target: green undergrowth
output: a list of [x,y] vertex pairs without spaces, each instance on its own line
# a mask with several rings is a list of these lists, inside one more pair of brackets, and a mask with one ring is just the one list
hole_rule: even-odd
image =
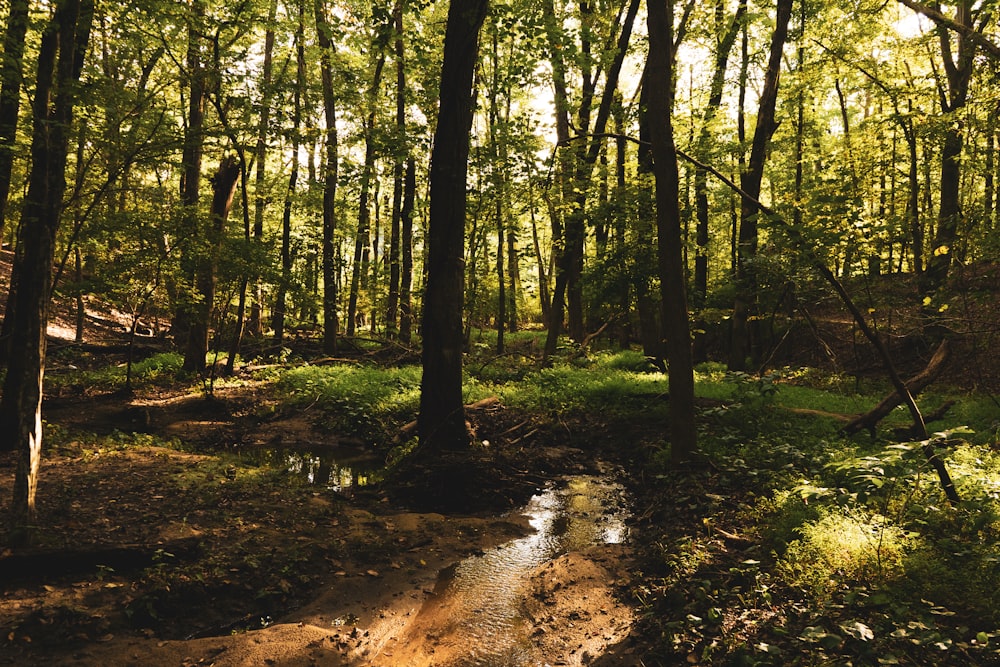
[[[686,659],[700,664],[751,665],[1000,664],[1000,457],[997,430],[1000,411],[991,398],[942,392],[919,398],[922,409],[930,410],[948,400],[957,401],[927,442],[898,442],[892,428],[909,425],[909,412],[896,410],[873,438],[866,433],[848,439],[838,432],[843,422],[827,413],[856,414],[872,408],[883,396],[882,391],[860,394],[852,383],[821,378],[814,371],[784,370],[761,377],[702,367],[698,393],[720,401],[700,411],[699,432],[703,466],[684,474],[669,469],[669,444],[651,462],[665,486],[655,496],[698,529],[683,531],[664,526],[650,546],[653,565],[664,572],[638,591],[662,639],[652,651],[650,665]],[[954,506],[947,501],[926,452],[928,445],[944,461],[962,501]],[[738,540],[727,542],[718,536],[737,534]]]
[[[92,390],[112,391],[123,388],[126,382],[127,367],[124,362],[89,370],[75,370],[71,368],[67,371],[54,372],[46,375],[46,384],[52,388],[79,387]],[[175,352],[166,352],[152,355],[146,358],[134,361],[132,365],[131,376],[132,387],[137,388],[145,386],[165,385],[174,384],[183,364],[183,355]]]

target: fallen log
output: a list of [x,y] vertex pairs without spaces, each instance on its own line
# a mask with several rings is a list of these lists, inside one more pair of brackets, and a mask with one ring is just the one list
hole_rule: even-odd
[[[897,391],[893,391],[871,410],[847,423],[841,430],[845,434],[852,435],[864,429],[874,435],[877,424],[888,415],[906,399]],[[912,396],[917,395],[940,375],[950,354],[950,348],[946,338],[940,344],[925,368],[919,373],[906,382],[906,387]]]

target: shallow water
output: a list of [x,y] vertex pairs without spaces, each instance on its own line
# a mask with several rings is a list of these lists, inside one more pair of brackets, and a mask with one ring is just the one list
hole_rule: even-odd
[[526,515],[535,533],[499,546],[463,561],[443,573],[436,590],[436,604],[449,606],[456,627],[448,629],[458,643],[467,642],[469,647],[468,657],[460,664],[479,667],[518,667],[530,663],[529,652],[531,645],[528,633],[529,624],[519,603],[521,590],[537,567],[563,554],[599,544],[617,544],[627,540],[625,492],[620,485],[604,477],[578,476],[534,496],[520,513]]
[[376,457],[345,448],[316,448],[308,449],[261,447],[255,447],[240,452],[240,458],[255,465],[271,467],[284,470],[291,475],[299,478],[309,484],[337,492],[346,492],[356,487],[365,486],[373,481],[372,474],[384,468],[384,462]]

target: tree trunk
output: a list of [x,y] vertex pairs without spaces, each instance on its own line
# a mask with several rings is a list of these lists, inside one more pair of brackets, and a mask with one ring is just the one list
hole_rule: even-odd
[[672,0],[665,3],[654,0],[647,3],[649,30],[649,51],[646,72],[651,89],[648,98],[655,181],[658,264],[661,289],[661,318],[667,343],[671,459],[676,464],[688,459],[697,447],[697,433],[694,418],[694,381],[686,296],[680,211],[678,206],[679,178],[671,118],[671,85],[673,64],[672,43],[673,8]]
[[286,320],[287,294],[292,278],[291,217],[296,186],[299,173],[299,152],[301,140],[302,106],[302,97],[305,86],[306,68],[304,44],[304,0],[299,1],[299,22],[295,38],[297,70],[295,88],[293,94],[292,142],[291,147],[292,159],[282,218],[281,267],[281,279],[278,287],[272,321],[273,337],[275,345],[280,347],[283,343]]
[[488,7],[488,0],[451,0],[447,21],[440,88],[440,105],[431,158],[429,248],[423,318],[423,371],[418,429],[420,446],[434,452],[464,450],[470,443],[462,397],[462,309],[464,286],[464,251],[467,167],[473,110],[473,71],[477,60],[479,31]]
[[3,58],[0,64],[0,247],[5,229],[7,207],[12,177],[17,124],[19,114],[21,85],[23,74],[23,65],[22,61],[28,18],[28,0],[11,0],[9,10],[4,41]]
[[[272,102],[274,95],[272,83],[273,73],[273,53],[275,38],[274,27],[277,9],[277,0],[270,0],[268,12],[260,86],[261,90],[260,114],[258,119],[257,136],[254,159],[256,163],[254,201],[253,237],[258,244],[262,244],[264,232],[263,222],[267,199],[265,195],[267,142],[269,130]],[[263,332],[263,316],[262,311],[263,291],[258,278],[255,278],[253,302],[247,328],[251,335],[260,336]]]
[[407,343],[411,342],[413,317],[412,298],[413,256],[412,252],[413,242],[413,219],[416,190],[416,170],[415,159],[411,156],[407,158],[404,180],[403,202],[401,212],[401,259],[402,269],[400,283],[400,319],[399,338],[401,342]]
[[404,165],[408,151],[406,135],[406,121],[405,108],[406,100],[405,55],[403,37],[403,0],[396,0],[393,9],[393,18],[395,29],[394,51],[396,63],[396,121],[397,145],[393,171],[393,194],[389,246],[389,287],[385,326],[388,337],[393,338],[398,335],[399,307],[401,272],[401,233],[403,198]]
[[[197,279],[198,253],[195,247],[196,241],[200,238],[198,214],[204,139],[203,133],[206,92],[206,74],[202,59],[202,44],[201,25],[205,12],[203,0],[192,0],[186,59],[189,91],[188,100],[188,115],[183,140],[180,197],[183,208],[181,266],[184,277],[193,285]],[[199,307],[195,300],[195,295],[187,289],[180,295],[172,327],[175,344],[190,344],[191,329]],[[191,358],[186,352],[183,369],[190,372],[199,372],[204,368],[205,358]]]
[[198,372],[204,371],[215,299],[219,256],[224,235],[225,225],[230,211],[240,172],[239,162],[234,158],[228,155],[220,163],[217,173],[212,178],[213,196],[210,214],[210,225],[206,232],[208,249],[200,255],[196,271],[195,286],[197,296],[190,321],[188,339],[183,366],[187,370]]
[[[936,234],[933,243],[933,250],[921,284],[922,296],[930,296],[943,285],[947,278],[958,238],[958,232],[962,217],[960,202],[961,176],[961,163],[964,140],[964,128],[960,112],[965,107],[974,66],[975,42],[966,33],[960,32],[956,35],[958,54],[952,54],[952,31],[938,24],[943,61],[948,83],[948,96],[941,95],[942,112],[949,115],[951,122],[947,124],[941,154],[940,195]],[[960,25],[972,30],[972,1],[961,0],[957,5],[955,22]]]
[[376,119],[376,97],[380,87],[385,58],[385,43],[381,42],[375,46],[378,50],[373,77],[366,99],[368,111],[364,124],[365,150],[365,157],[361,176],[358,209],[358,223],[355,244],[347,317],[347,336],[353,336],[356,330],[358,311],[358,304],[363,281],[367,281],[367,264],[366,257],[370,251],[370,242],[371,213],[370,209],[371,183],[374,174],[375,154],[374,134]]
[[8,367],[0,403],[0,432],[5,433],[4,446],[19,451],[10,517],[13,543],[29,539],[27,532],[35,514],[35,502],[42,443],[42,391],[45,363],[47,320],[55,242],[66,184],[65,175],[70,131],[79,78],[90,34],[94,8],[90,0],[63,0],[56,5],[53,17],[43,32],[39,49],[33,113],[32,166],[21,221],[19,243],[20,278],[14,300],[6,316],[12,320]]
[[326,128],[324,169],[322,255],[324,292],[323,299],[323,320],[324,324],[322,348],[326,355],[336,352],[339,322],[337,281],[338,271],[338,254],[335,242],[335,236],[337,223],[335,207],[339,160],[338,151],[338,137],[336,123],[336,100],[333,82],[333,46],[331,38],[331,29],[327,19],[324,0],[315,0],[314,7],[320,55],[324,116]]
[[[707,159],[712,133],[711,124],[721,105],[727,67],[731,51],[739,34],[747,8],[746,0],[741,0],[726,32],[718,44],[715,56],[715,63],[707,105],[703,113],[697,144],[698,154],[701,159]],[[702,169],[695,169],[696,227],[696,248],[694,279],[694,288],[692,296],[693,307],[697,310],[704,308],[707,296],[709,271],[708,260],[709,232],[709,204],[707,184],[707,173]],[[698,362],[707,360],[704,322],[700,322],[695,333],[694,347]],[[721,1],[717,6],[717,14],[723,10]]]
[[772,37],[768,64],[765,74],[749,161],[747,168],[741,176],[741,187],[754,199],[742,198],[741,205],[736,284],[737,291],[732,320],[732,336],[729,366],[731,370],[745,370],[748,354],[756,360],[759,356],[759,334],[752,325],[756,317],[759,283],[755,264],[757,256],[759,207],[755,203],[760,195],[768,144],[776,127],[775,114],[782,58],[793,0],[777,0],[775,27]]

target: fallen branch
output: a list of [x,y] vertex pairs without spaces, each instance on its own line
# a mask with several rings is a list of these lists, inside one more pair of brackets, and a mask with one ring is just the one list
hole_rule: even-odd
[[[894,390],[870,411],[854,419],[845,425],[841,430],[845,434],[852,435],[862,430],[867,430],[874,435],[877,424],[892,412],[895,408],[903,403],[904,399],[899,392]],[[905,386],[912,396],[917,395],[940,375],[949,356],[950,349],[946,338],[940,344],[926,367],[918,374],[907,381]],[[921,434],[911,427],[911,431],[922,439],[927,436]],[[923,422],[931,421],[929,416],[924,416]]]
[[[800,230],[770,208],[748,193],[716,169],[690,156],[678,149],[677,155],[698,167],[706,170],[742,197],[753,203],[763,214],[782,228],[799,251],[809,260],[813,267],[833,288],[863,334],[875,348],[893,387],[906,405],[913,420],[913,427],[920,439],[927,439],[926,423],[913,396],[899,375],[883,340],[872,330],[864,316],[840,281],[804,237]],[[924,454],[938,475],[942,489],[952,505],[957,505],[960,500],[953,482],[942,459],[938,456],[933,447],[928,444],[923,447]]]

